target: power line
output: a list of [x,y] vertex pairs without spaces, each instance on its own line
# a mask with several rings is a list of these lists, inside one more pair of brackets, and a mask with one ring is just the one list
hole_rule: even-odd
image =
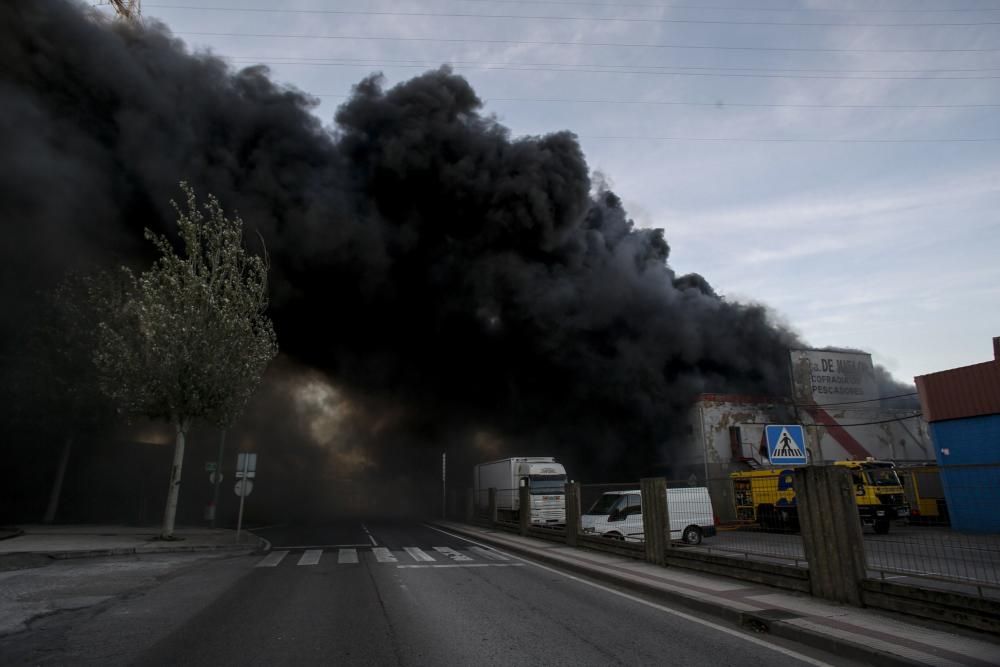
[[[1000,68],[883,69],[865,70],[852,70],[821,68],[778,68],[756,67],[705,66],[669,65],[615,65],[584,63],[562,63],[498,62],[459,60],[447,60],[448,64],[495,67],[553,67],[563,71],[579,68],[597,68],[618,71],[624,68],[639,68],[652,71],[665,70],[679,70],[757,72],[780,72],[834,74],[933,74],[979,72],[1000,72]],[[291,61],[295,64],[357,63],[364,64],[411,64],[436,67],[441,61],[430,62],[426,60],[404,59],[331,57],[315,58],[296,56],[275,56],[270,58]],[[267,60],[269,59],[252,56],[229,56],[241,60]],[[924,78],[922,77],[903,77],[907,78]]]
[[652,4],[648,3],[618,3],[565,0],[455,0],[456,2],[471,3],[553,5],[607,7],[629,7],[659,9],[673,9],[707,11],[777,12],[791,13],[856,13],[860,14],[873,13],[957,13],[998,12],[1000,8],[959,8],[937,9],[841,9],[819,8],[787,8],[703,5],[691,5],[667,3]]
[[[755,68],[640,66],[646,69],[623,69],[627,65],[581,67],[572,65],[521,63],[495,63],[468,61],[451,61],[448,63],[465,69],[470,68],[492,71],[527,71],[596,74],[604,73],[638,75],[690,77],[844,80],[943,81],[983,80],[1000,79],[1000,75],[942,76],[846,76],[838,74],[780,74],[767,72],[796,71],[761,68],[764,73],[735,72],[679,71],[668,71],[673,69],[724,70],[734,69],[751,70]],[[348,58],[324,59],[305,59],[277,57],[270,62],[283,65],[306,65],[336,67],[363,67],[388,63],[400,68],[423,69],[429,67],[436,67],[441,63],[433,62],[352,59]],[[258,61],[251,58],[237,57],[234,62]],[[977,71],[998,71],[994,69],[982,69]],[[936,72],[957,71],[961,70],[939,70]],[[852,73],[846,70],[844,74]]]
[[813,403],[799,403],[794,405],[798,407],[814,407],[825,408],[835,406],[850,405],[902,398],[917,396],[919,392],[910,392],[908,393],[900,394],[889,396],[883,396],[871,399],[865,399],[861,400],[819,404]]
[[825,144],[891,144],[926,143],[930,144],[947,143],[987,143],[1000,142],[1000,137],[964,138],[792,138],[770,137],[755,138],[741,137],[691,137],[669,136],[633,135],[576,135],[582,140],[658,141],[669,142],[731,143],[802,143]]
[[[1000,103],[974,104],[920,105],[844,105],[747,103],[646,100],[583,99],[577,98],[531,98],[482,96],[485,102],[519,102],[585,104],[689,106],[700,107],[714,107],[722,109],[727,107],[748,108],[785,108],[839,110],[855,110],[872,109],[889,110],[934,109],[956,109],[999,108]],[[309,94],[314,97],[349,98],[349,94],[321,93],[323,94]]]
[[475,38],[439,37],[376,36],[368,35],[327,35],[280,33],[256,33],[189,31],[174,31],[176,35],[223,37],[241,37],[360,41],[426,42],[525,45],[556,46],[636,48],[694,50],[781,52],[835,53],[893,53],[897,54],[924,53],[996,53],[1000,48],[924,49],[846,49],[826,48],[689,45],[642,43],[526,40],[514,40]]
[[161,9],[279,14],[311,14],[339,16],[364,16],[410,18],[461,18],[548,21],[609,22],[643,24],[756,26],[779,27],[873,28],[968,27],[978,27],[1000,25],[1000,21],[937,23],[922,22],[914,23],[863,23],[780,21],[741,21],[714,19],[648,18],[551,15],[488,14],[480,13],[382,11],[370,10],[308,9],[287,9],[148,4],[145,6]]
[[[867,422],[855,423],[837,423],[838,426],[846,428],[860,426],[866,426],[905,421],[911,419],[918,418],[923,416],[921,412],[918,412],[910,415],[887,419]],[[821,427],[828,426],[824,424],[808,424],[805,426]]]

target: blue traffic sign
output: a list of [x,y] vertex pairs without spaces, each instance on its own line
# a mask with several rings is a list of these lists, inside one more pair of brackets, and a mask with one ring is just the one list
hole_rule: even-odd
[[768,451],[768,456],[772,464],[806,465],[807,461],[807,456],[802,425],[768,425],[765,429]]

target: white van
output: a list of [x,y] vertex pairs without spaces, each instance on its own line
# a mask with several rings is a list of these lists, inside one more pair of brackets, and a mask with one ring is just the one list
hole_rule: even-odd
[[[581,527],[584,533],[632,541],[644,541],[641,501],[641,492],[637,490],[605,492],[581,517]],[[701,544],[703,537],[715,536],[714,514],[707,488],[703,487],[667,489],[667,496],[671,538],[692,545]]]

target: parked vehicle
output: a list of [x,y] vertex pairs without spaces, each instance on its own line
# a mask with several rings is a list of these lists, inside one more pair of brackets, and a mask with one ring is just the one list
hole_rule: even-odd
[[[582,532],[618,539],[644,541],[641,492],[637,490],[605,492],[581,517]],[[667,489],[667,505],[670,527],[670,538],[694,545],[701,543],[704,537],[711,537],[716,534],[715,517],[708,491],[704,486],[687,488]]]
[[[737,519],[757,522],[762,528],[795,532],[800,529],[794,485],[794,468],[772,468],[731,473]],[[853,461],[833,462],[850,470],[855,488],[855,499],[862,524],[872,526],[877,534],[889,533],[891,521],[909,516],[909,510],[901,483],[893,463],[873,460]]]
[[476,465],[474,471],[474,494],[479,511],[487,511],[489,504],[489,488],[496,489],[497,519],[508,521],[519,521],[520,509],[519,487],[527,486],[531,498],[530,523],[534,525],[565,525],[565,485],[567,477],[564,467],[552,457],[514,457]]
[[945,526],[951,525],[939,467],[934,464],[922,464],[897,467],[897,472],[901,480],[910,510],[908,523],[912,525]]

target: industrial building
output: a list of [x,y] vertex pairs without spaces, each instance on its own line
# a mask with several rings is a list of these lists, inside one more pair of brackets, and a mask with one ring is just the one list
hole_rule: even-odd
[[671,477],[680,482],[708,484],[720,519],[730,519],[733,505],[728,477],[731,472],[771,466],[764,428],[775,425],[801,425],[804,438],[805,462],[815,463],[872,458],[906,464],[929,463],[936,459],[926,422],[917,409],[889,408],[877,390],[870,354],[795,349],[791,353],[792,391],[790,396],[759,396],[724,394],[702,394],[689,412],[686,435],[671,451]]

